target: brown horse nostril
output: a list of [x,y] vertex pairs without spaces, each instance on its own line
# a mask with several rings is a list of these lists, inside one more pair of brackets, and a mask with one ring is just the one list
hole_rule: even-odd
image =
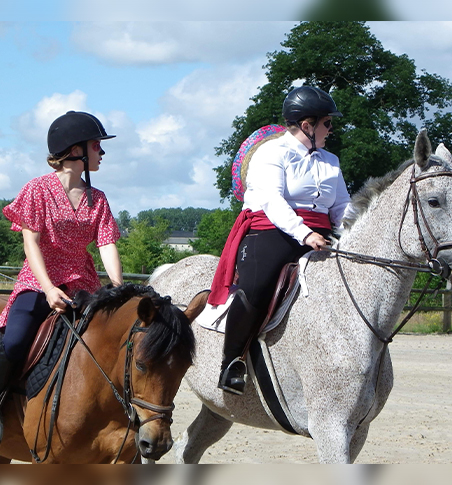
[[141,456],[147,459],[151,459],[157,461],[172,448],[173,444],[173,440],[169,440],[163,444],[159,445],[154,442],[144,439],[140,439],[138,443],[138,448]]

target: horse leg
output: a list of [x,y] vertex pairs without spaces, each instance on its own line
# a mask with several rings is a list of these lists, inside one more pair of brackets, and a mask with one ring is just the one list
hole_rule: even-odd
[[231,427],[233,423],[213,412],[209,408],[203,404],[200,412],[194,421],[184,432],[181,438],[175,441],[174,446],[174,451],[176,463],[181,464],[197,464],[205,451],[212,445],[224,437]]

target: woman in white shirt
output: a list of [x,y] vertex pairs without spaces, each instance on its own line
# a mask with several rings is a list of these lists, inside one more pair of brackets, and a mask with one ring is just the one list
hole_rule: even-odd
[[338,227],[350,200],[340,168],[338,158],[324,149],[326,139],[332,132],[332,120],[334,116],[342,117],[333,100],[325,91],[309,86],[303,86],[290,91],[283,104],[283,115],[287,125],[287,131],[283,136],[266,142],[258,148],[250,161],[247,174],[243,209],[231,231],[220,260],[219,268],[216,273],[209,302],[214,305],[224,303],[229,289],[231,272],[226,269],[236,263],[239,275],[239,287],[227,317],[223,359],[218,387],[225,391],[240,395],[244,392],[246,380],[246,352],[250,339],[255,335],[264,319],[282,267],[289,262],[294,262],[311,249],[319,250],[326,245],[333,226]]

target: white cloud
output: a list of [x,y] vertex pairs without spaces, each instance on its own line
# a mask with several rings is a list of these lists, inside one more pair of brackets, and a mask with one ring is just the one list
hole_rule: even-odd
[[14,198],[17,194],[22,186],[32,178],[41,175],[46,172],[46,167],[49,168],[45,159],[38,160],[29,153],[15,149],[9,149],[7,150],[0,150],[0,182],[1,198],[10,199]]
[[163,100],[164,109],[176,112],[184,116],[189,124],[197,121],[205,130],[214,127],[223,131],[225,127],[229,128],[235,116],[243,114],[250,103],[249,98],[257,93],[257,87],[263,85],[267,80],[263,71],[261,61],[224,66],[219,66],[214,69],[199,69],[194,71],[174,86],[169,89]]
[[11,186],[11,180],[9,176],[0,172],[0,190],[4,191],[5,190],[9,189]]
[[266,52],[278,49],[285,33],[289,31],[296,22],[249,22],[156,21],[152,22],[83,22],[75,25],[72,38],[74,43],[82,50],[107,62],[120,65],[155,65],[180,62],[198,62],[221,63],[232,61],[242,61],[253,56],[264,57]]
[[398,55],[406,54],[410,59],[415,59],[415,64],[418,69],[425,69],[431,73],[437,73],[448,78],[452,78],[452,22],[448,21],[437,21],[433,22],[369,22],[368,24],[372,33],[380,40],[386,50],[388,50]]
[[[231,125],[235,117],[242,114],[250,103],[250,99],[266,81],[262,65],[267,51],[276,49],[291,25],[278,23],[232,23],[218,22],[96,23],[76,24],[74,35],[80,48],[102,59],[117,63],[154,63],[192,60],[198,67],[178,82],[169,86],[156,104],[159,110],[155,115],[146,119],[134,119],[132,110],[97,112],[90,109],[91,93],[88,98],[89,82],[69,93],[55,92],[39,99],[34,106],[14,119],[13,126],[20,140],[17,155],[23,161],[22,151],[29,150],[27,167],[20,163],[21,175],[12,177],[13,172],[0,165],[0,173],[11,178],[9,197],[15,196],[23,184],[31,178],[49,172],[45,159],[47,152],[46,139],[49,126],[59,116],[70,110],[91,112],[101,120],[109,134],[118,135],[115,139],[105,141],[102,145],[106,152],[99,171],[92,174],[91,182],[106,193],[114,214],[127,209],[133,216],[142,210],[161,207],[190,206],[211,208],[220,207],[219,193],[215,187],[216,175],[213,169],[224,161],[215,156],[215,148],[232,133]],[[121,88],[116,87],[114,96],[121,96]],[[151,79],[149,97],[153,96]],[[137,98],[144,93],[137,92]]]
[[23,139],[29,142],[39,144],[45,142],[50,124],[58,117],[70,110],[82,111],[86,111],[86,94],[79,90],[77,90],[67,95],[56,93],[49,97],[45,97],[30,111],[19,116],[13,120],[13,128],[20,132]]

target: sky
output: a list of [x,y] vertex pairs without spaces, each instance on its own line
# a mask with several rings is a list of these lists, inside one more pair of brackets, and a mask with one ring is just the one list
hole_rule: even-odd
[[[61,20],[71,16],[62,8],[63,2],[48,2],[55,6],[54,16],[29,9],[22,17],[16,12],[17,2],[8,10],[0,6],[0,42],[0,87],[1,97],[0,122],[0,199],[12,199],[29,179],[52,171],[47,164],[47,130],[53,120],[69,110],[88,111],[101,119],[108,133],[118,137],[101,143],[105,151],[100,170],[91,176],[92,184],[105,192],[115,216],[125,209],[133,216],[143,210],[165,207],[183,207],[224,208],[215,185],[216,175],[213,169],[224,162],[224,158],[215,156],[215,148],[233,132],[231,125],[235,117],[242,115],[250,103],[250,99],[266,81],[265,73],[266,53],[281,49],[280,44],[296,23],[280,16],[281,20],[245,20],[164,20],[128,20],[120,21],[92,10],[94,20],[84,19],[83,7],[78,20]],[[435,20],[369,22],[370,29],[387,49],[399,55],[406,54],[415,61],[417,68],[452,79],[452,22]],[[79,0],[79,5],[88,7],[86,0]]]

